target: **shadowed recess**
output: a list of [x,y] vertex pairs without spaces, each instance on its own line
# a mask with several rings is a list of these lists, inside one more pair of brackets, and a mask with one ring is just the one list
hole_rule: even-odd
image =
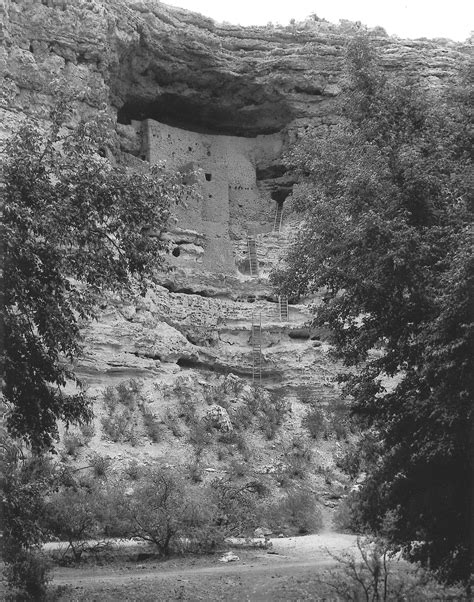
[[165,93],[152,100],[129,96],[118,112],[118,122],[124,124],[130,124],[132,120],[141,121],[145,119],[152,119],[170,126],[205,134],[222,134],[247,137],[252,137],[263,134],[270,134],[278,132],[292,120],[292,113],[286,102],[277,96],[271,101],[266,99],[260,104],[239,106],[238,99],[234,102],[227,96],[223,99],[216,99],[210,102],[204,99],[190,98],[169,93]]

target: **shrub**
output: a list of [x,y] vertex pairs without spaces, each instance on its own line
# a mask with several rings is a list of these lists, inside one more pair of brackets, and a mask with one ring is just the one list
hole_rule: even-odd
[[407,600],[413,601],[446,600],[469,600],[468,596],[461,586],[446,586],[437,582],[432,574],[416,565],[406,563],[401,568],[399,562],[394,556],[392,548],[382,539],[357,538],[357,552],[344,552],[340,554],[330,554],[337,563],[337,568],[326,571],[318,581],[328,589],[323,593],[332,596],[336,594],[338,599],[349,600],[371,600],[376,601]]
[[203,472],[201,463],[197,460],[189,464],[188,468],[189,476],[192,482],[197,483],[202,482],[203,478]]
[[213,498],[216,508],[216,520],[218,525],[222,527],[226,535],[239,536],[247,536],[253,533],[254,529],[259,526],[260,518],[259,520],[258,504],[261,498],[266,495],[267,491],[265,485],[261,482],[256,480],[248,481],[242,484],[237,484],[232,481],[232,478],[217,478],[211,484]]
[[42,522],[45,508],[45,500],[51,492],[54,481],[54,467],[51,462],[43,457],[20,455],[20,448],[4,434],[0,454],[0,513],[2,521],[2,559],[5,564],[5,578],[13,600],[43,600],[47,587],[49,568],[39,551],[48,530]]
[[109,413],[113,413],[118,405],[119,401],[116,391],[115,387],[107,386],[102,395],[105,408]]
[[116,411],[113,415],[102,417],[101,422],[105,434],[112,442],[134,442],[134,423],[132,419],[132,413],[126,409],[121,412]]
[[259,426],[267,438],[271,441],[275,436],[277,431],[283,422],[288,410],[288,405],[284,398],[275,394],[271,396],[266,390],[260,387],[253,387],[251,395],[247,396],[245,404],[236,410],[233,420],[236,427],[242,430],[249,427],[254,417],[257,417]]
[[336,455],[335,460],[337,466],[350,477],[353,479],[359,474],[361,467],[361,451],[358,445],[352,444],[347,444],[347,445],[342,453]]
[[179,399],[178,408],[178,415],[184,422],[188,426],[192,425],[197,421],[196,410],[196,404],[188,397],[183,397]]
[[206,489],[193,487],[186,490],[182,518],[183,537],[180,541],[180,551],[206,554],[214,552],[222,543],[224,539],[224,530],[221,526],[217,525],[215,519],[217,510],[211,498],[211,492]]
[[8,564],[5,569],[5,577],[9,585],[10,589],[8,600],[17,600],[22,602],[27,600],[36,601],[46,600],[48,589],[48,582],[52,579],[49,573],[50,569],[50,563],[40,552],[23,550],[17,557],[14,563]]
[[251,456],[251,451],[243,435],[233,430],[219,435],[219,441],[226,444],[235,446],[245,460],[248,461]]
[[80,452],[80,448],[84,445],[81,437],[76,434],[66,433],[63,438],[64,450],[66,454],[74,459],[78,457]]
[[142,406],[141,391],[143,385],[134,379],[130,379],[129,381],[123,382],[115,387],[107,387],[103,394],[104,405],[107,411],[107,415],[102,418],[101,422],[105,435],[114,442],[129,442],[133,445],[136,445],[138,441],[135,431],[138,419],[137,414],[138,408]]
[[81,433],[83,437],[85,444],[88,444],[95,434],[95,428],[93,424],[94,423],[85,423],[80,426]]
[[130,480],[134,481],[138,480],[142,472],[141,466],[140,465],[137,460],[133,459],[128,463],[124,469],[125,474]]
[[349,407],[343,400],[337,399],[332,402],[328,408],[328,429],[329,434],[334,434],[337,440],[346,440],[351,428],[351,423],[349,415]]
[[139,400],[141,396],[142,384],[135,379],[131,379],[127,382],[122,382],[117,385],[116,390],[117,399],[120,404],[132,410],[136,408]]
[[99,503],[95,506],[95,511],[99,532],[106,537],[117,537],[126,538],[130,537],[129,525],[124,505],[124,493],[122,487],[117,487],[117,483],[109,483],[107,484],[102,484],[97,497]]
[[174,437],[178,438],[183,436],[183,432],[181,427],[179,423],[178,417],[170,411],[168,411],[163,421],[166,426],[170,429]]
[[267,439],[273,440],[279,428],[283,422],[288,408],[286,403],[281,399],[275,399],[275,398],[261,406],[260,425]]
[[359,533],[365,529],[361,518],[361,514],[359,506],[359,497],[357,492],[353,491],[342,499],[333,517],[333,526],[337,531],[353,533]]
[[283,462],[282,468],[277,474],[277,479],[282,486],[290,484],[291,480],[297,478],[302,479],[306,478],[308,471],[308,466],[311,461],[312,457],[311,447],[308,442],[304,437],[295,437],[284,451]]
[[[211,547],[211,541],[216,539],[218,530],[213,518],[216,514],[216,510],[203,491],[197,492],[186,487],[183,479],[178,475],[167,472],[159,468],[154,468],[147,471],[132,495],[125,503],[131,535],[152,543],[161,555],[168,556],[171,552],[186,549],[199,549]],[[207,536],[212,532],[212,537]]]
[[101,531],[98,519],[98,509],[101,504],[100,493],[97,488],[92,489],[77,487],[67,487],[58,491],[51,496],[46,506],[46,523],[53,534],[61,540],[67,541],[75,561],[80,559],[84,551],[88,547],[87,540],[97,537]]
[[235,429],[242,430],[246,430],[252,425],[253,415],[249,408],[245,403],[236,408],[232,416],[232,422]]
[[213,438],[211,433],[209,429],[209,425],[204,421],[201,421],[191,426],[189,437],[189,441],[194,447],[196,458],[200,458],[203,452],[212,442]]
[[162,439],[162,429],[159,421],[155,415],[151,412],[147,410],[143,410],[143,423],[146,433],[149,438],[153,443],[159,443]]
[[299,534],[316,533],[320,531],[323,525],[321,512],[318,507],[316,496],[307,490],[300,490],[292,489],[280,500],[268,508],[268,519],[271,527],[275,532],[280,531],[289,531],[295,534]]
[[308,410],[302,421],[302,426],[307,429],[309,433],[314,440],[318,440],[323,434],[325,430],[326,425],[326,421],[322,410],[314,406]]
[[106,477],[110,469],[112,462],[111,458],[107,456],[102,455],[98,453],[94,453],[90,455],[90,465],[92,468],[95,477],[100,478]]

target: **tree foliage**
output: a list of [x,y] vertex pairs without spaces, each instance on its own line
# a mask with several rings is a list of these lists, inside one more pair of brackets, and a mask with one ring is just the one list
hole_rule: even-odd
[[72,361],[81,353],[80,323],[95,316],[97,303],[106,291],[144,291],[149,277],[162,260],[164,245],[159,236],[166,224],[171,206],[179,201],[185,190],[179,177],[156,169],[140,172],[128,170],[107,156],[114,143],[110,121],[105,113],[90,121],[67,127],[69,109],[64,94],[52,111],[50,127],[46,130],[26,122],[8,142],[4,176],[6,187],[3,215],[5,295],[3,313],[5,328],[4,386],[3,393],[8,407],[7,424],[11,434],[26,441],[36,450],[52,449],[56,435],[58,418],[67,424],[90,421],[91,411],[80,387],[66,393],[65,384],[75,380]]
[[322,136],[319,132],[302,137],[286,158],[300,180],[294,191],[294,204],[305,220],[286,258],[286,265],[272,276],[277,288],[289,295],[309,294],[324,289],[324,301],[315,311],[315,324],[331,326],[335,355],[359,369],[344,378],[347,391],[353,398],[352,411],[368,427],[375,427],[382,448],[359,495],[363,521],[373,529],[380,529],[387,511],[397,516],[390,535],[399,542],[424,541],[418,555],[449,578],[468,577],[471,545],[472,411],[470,393],[473,389],[473,322],[472,317],[473,263],[471,243],[472,208],[469,204],[472,142],[469,109],[470,79],[464,71],[445,92],[427,90],[413,81],[390,81],[379,72],[376,54],[365,39],[355,38],[347,47],[345,86],[339,105],[340,123]]

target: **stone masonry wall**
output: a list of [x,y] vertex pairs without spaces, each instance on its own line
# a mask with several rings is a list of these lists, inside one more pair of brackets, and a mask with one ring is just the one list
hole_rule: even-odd
[[[206,240],[203,262],[208,269],[213,264],[217,270],[236,270],[231,238],[244,238],[248,234],[271,230],[275,204],[268,191],[258,186],[256,175],[257,167],[269,164],[280,156],[283,146],[283,138],[281,134],[263,135],[252,138],[222,135],[201,134],[174,127],[151,120],[145,120],[142,125],[135,121],[135,127],[143,129],[143,143],[142,156],[146,157],[152,165],[163,163],[167,169],[184,171],[196,170],[200,192],[184,206],[176,209],[176,226],[181,229],[193,229],[203,234]],[[176,258],[175,263],[181,264],[183,259]]]

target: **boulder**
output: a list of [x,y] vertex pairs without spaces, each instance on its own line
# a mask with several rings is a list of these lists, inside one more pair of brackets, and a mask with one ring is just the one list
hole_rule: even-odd
[[206,421],[210,424],[215,428],[223,432],[230,432],[234,429],[226,409],[221,406],[214,404],[209,409],[205,417]]

